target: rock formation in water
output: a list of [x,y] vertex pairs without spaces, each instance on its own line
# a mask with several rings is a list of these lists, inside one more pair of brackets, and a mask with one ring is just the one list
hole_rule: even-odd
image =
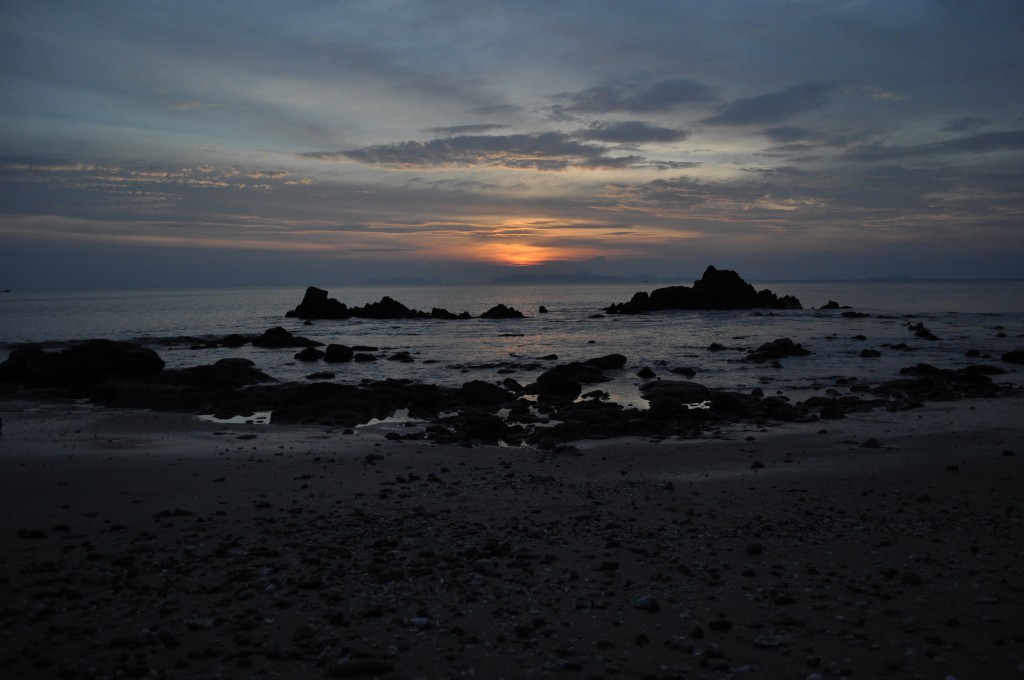
[[654,290],[649,294],[642,291],[635,294],[629,302],[615,303],[605,309],[612,314],[636,314],[664,310],[722,310],[745,309],[803,309],[800,301],[792,296],[779,297],[768,289],[757,291],[734,271],[717,269],[710,265],[699,280],[695,281],[693,287],[673,286]]
[[379,302],[369,303],[361,307],[350,307],[334,298],[329,298],[326,290],[311,286],[306,291],[302,302],[295,308],[287,312],[285,316],[310,320],[333,320],[355,318],[386,319],[442,319],[451,320],[472,318],[468,311],[457,315],[443,308],[434,308],[429,312],[412,309],[388,296],[384,296]]

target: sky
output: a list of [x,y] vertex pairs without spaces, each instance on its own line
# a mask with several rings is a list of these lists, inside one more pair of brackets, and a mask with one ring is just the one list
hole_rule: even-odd
[[1024,278],[1024,4],[1017,0],[854,0],[606,1],[463,0],[82,2],[0,0],[0,289],[354,283],[369,278],[409,277],[466,283],[514,273],[692,277],[711,264],[755,280],[909,276],[920,278]]

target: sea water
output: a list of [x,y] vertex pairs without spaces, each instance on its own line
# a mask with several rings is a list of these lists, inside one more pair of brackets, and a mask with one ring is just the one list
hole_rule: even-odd
[[[475,379],[497,382],[510,377],[525,385],[554,365],[614,353],[628,357],[625,369],[608,372],[614,380],[596,386],[619,403],[646,407],[636,388],[645,381],[634,374],[647,366],[661,379],[681,379],[671,368],[694,368],[694,380],[710,387],[744,390],[758,388],[798,399],[829,389],[840,379],[873,382],[897,377],[900,368],[922,362],[954,369],[976,363],[995,363],[1011,372],[995,379],[1024,384],[1024,376],[1016,366],[998,361],[1004,352],[1024,348],[1024,281],[900,281],[896,282],[754,282],[754,287],[800,298],[804,310],[672,311],[633,316],[603,314],[606,305],[627,300],[638,290],[649,291],[667,284],[320,286],[351,307],[379,301],[385,294],[414,309],[440,307],[477,316],[498,302],[520,309],[527,318],[502,320],[325,320],[308,323],[284,316],[303,299],[303,287],[79,291],[17,291],[0,294],[0,361],[18,344],[37,343],[54,348],[85,339],[102,338],[140,342],[157,351],[171,369],[206,364],[228,357],[245,357],[278,381],[302,381],[315,372],[332,371],[334,378],[320,378],[349,384],[394,377],[454,387]],[[251,347],[199,349],[188,338],[203,339],[237,333],[254,336],[275,325],[319,342],[375,347],[376,361],[339,364],[309,363],[295,360],[296,350]],[[813,354],[782,360],[781,367],[743,362],[746,351],[783,336],[801,344]],[[869,316],[855,319],[843,318],[839,311],[815,309],[832,300]],[[917,339],[907,325],[923,323],[939,340]],[[398,352],[408,352],[415,361],[407,363],[387,359]],[[881,358],[861,358],[862,349],[878,349]],[[887,346],[905,342],[913,351],[890,350]],[[710,351],[712,342],[726,346],[725,351]],[[967,357],[968,350],[977,350],[982,357]]]

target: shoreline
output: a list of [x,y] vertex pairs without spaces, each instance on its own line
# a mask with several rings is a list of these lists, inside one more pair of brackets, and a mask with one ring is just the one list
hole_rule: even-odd
[[577,442],[578,452],[553,453],[524,448],[440,446],[427,441],[389,441],[369,430],[345,436],[341,427],[211,424],[183,415],[140,411],[3,404],[0,444],[0,546],[3,550],[0,668],[7,677],[159,677],[166,678],[337,677],[653,677],[1016,677],[1024,667],[1024,591],[1020,547],[1024,542],[1024,432],[1020,397],[940,403],[905,412],[871,412],[826,422],[722,429],[716,439],[646,441],[636,437]]

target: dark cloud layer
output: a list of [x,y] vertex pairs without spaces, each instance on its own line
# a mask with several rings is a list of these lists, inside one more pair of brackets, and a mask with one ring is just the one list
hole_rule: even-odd
[[1024,151],[1024,130],[986,133],[926,144],[902,146],[898,145],[866,144],[851,149],[844,157],[858,161],[888,161],[902,159],[964,154],[979,154],[1003,151]]
[[836,90],[836,85],[829,83],[805,83],[790,87],[784,90],[735,100],[721,107],[716,115],[706,118],[702,122],[712,125],[745,125],[768,124],[782,122],[795,115],[823,108],[829,104],[831,94]]
[[575,132],[576,136],[583,139],[623,144],[634,144],[650,142],[672,142],[685,139],[689,135],[688,131],[663,127],[654,126],[642,121],[621,121],[619,122],[598,122],[591,124],[588,128]]
[[553,171],[559,171],[574,167],[586,169],[606,169],[627,167],[642,160],[639,156],[609,157],[607,147],[582,143],[565,133],[549,133],[504,135],[463,135],[426,141],[406,141],[335,152],[310,152],[302,155],[307,158],[322,160],[351,160],[366,164],[409,169],[436,167],[467,167],[482,166]]
[[646,84],[613,86],[597,86],[574,92],[560,94],[553,98],[558,102],[549,109],[556,116],[572,114],[603,114],[620,112],[633,113],[646,113],[670,111],[681,105],[704,103],[715,99],[715,90],[709,86],[688,78],[675,78]]

